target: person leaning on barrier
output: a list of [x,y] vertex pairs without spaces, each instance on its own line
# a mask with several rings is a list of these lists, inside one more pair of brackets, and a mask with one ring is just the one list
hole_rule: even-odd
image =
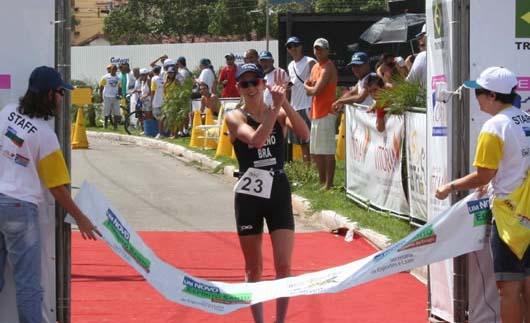
[[494,220],[490,242],[494,269],[500,299],[502,323],[523,323],[523,316],[530,323],[530,252],[528,246],[530,239],[530,115],[513,106],[513,101],[516,96],[515,89],[518,83],[515,74],[503,67],[490,67],[483,71],[476,81],[468,81],[463,85],[474,89],[481,111],[490,114],[491,118],[485,122],[479,135],[473,164],[477,171],[439,187],[436,192],[436,198],[445,199],[452,192],[477,188],[482,195],[490,188],[492,192],[491,204]]
[[59,112],[66,89],[71,90],[72,86],[63,82],[59,73],[51,67],[42,66],[34,69],[30,76],[28,90],[18,104],[9,104],[0,111],[0,279],[0,291],[4,285],[3,273],[7,260],[13,267],[18,315],[21,323],[39,323],[43,321],[42,307],[43,290],[41,286],[41,242],[38,209],[37,205],[45,200],[42,187],[47,188],[54,197],[76,221],[84,239],[96,240],[97,229],[74,203],[66,186],[70,183],[70,178],[55,132],[48,122]]
[[366,105],[372,105],[373,99],[368,92],[365,84],[367,78],[371,71],[369,55],[364,52],[357,52],[352,55],[351,62],[347,66],[347,68],[351,68],[352,73],[358,81],[356,85],[347,92],[340,98],[335,101],[332,106],[335,112],[339,112],[343,109],[345,104],[350,104],[354,103]]
[[378,96],[381,90],[389,87],[385,82],[380,76],[375,73],[370,73],[367,77],[365,83],[366,89],[370,95],[374,100],[373,104],[367,112],[372,112],[376,114],[376,129],[380,132],[384,132],[386,128],[385,114],[386,114],[384,109],[385,107],[378,102]]

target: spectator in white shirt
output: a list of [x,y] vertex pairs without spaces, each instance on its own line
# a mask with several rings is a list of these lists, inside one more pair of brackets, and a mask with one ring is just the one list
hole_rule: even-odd
[[195,81],[199,84],[204,83],[209,86],[208,87],[212,93],[215,93],[215,75],[212,68],[210,59],[204,58],[200,60],[200,64],[199,66],[201,70],[201,72],[197,80]]

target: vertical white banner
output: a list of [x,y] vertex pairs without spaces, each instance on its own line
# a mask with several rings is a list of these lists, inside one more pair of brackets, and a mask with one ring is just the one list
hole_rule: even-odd
[[406,128],[406,142],[408,181],[408,186],[410,210],[410,216],[413,222],[423,223],[427,221],[427,148],[426,121],[427,117],[425,113],[421,113],[407,112],[405,116]]
[[[427,123],[427,176],[428,180],[427,199],[427,211],[429,219],[440,214],[442,210],[450,206],[451,202],[450,198],[442,201],[435,198],[435,191],[439,185],[449,182],[452,173],[451,164],[452,160],[451,151],[451,112],[452,104],[450,99],[446,104],[442,99],[443,90],[454,90],[450,88],[453,81],[453,62],[454,54],[451,37],[453,30],[453,0],[426,0],[427,33],[427,57],[428,62],[427,95],[428,100]],[[431,313],[449,322],[454,322],[453,293],[453,263],[451,259],[430,266],[430,289]]]
[[[0,11],[0,23],[2,46],[0,53],[0,110],[9,102],[16,102],[26,91],[30,72],[37,66],[43,65],[54,66],[55,38],[55,0],[20,0],[18,1],[2,1],[2,7]],[[44,289],[43,304],[44,322],[49,323],[56,321],[55,300],[55,226],[54,203],[43,203],[39,208],[39,220],[41,227],[42,247],[42,285]],[[11,266],[9,264],[4,275],[6,284],[0,294],[0,322],[13,323],[19,322],[16,311],[15,290]]]
[[[530,111],[530,0],[508,0],[500,2],[495,0],[470,0],[470,74],[470,79],[476,79],[483,70],[491,66],[503,66],[513,71],[517,76],[519,82],[517,91],[521,97],[521,108],[526,111]],[[469,277],[470,290],[469,309],[469,319],[470,323],[499,321],[499,301],[492,269],[491,256],[489,252],[477,252],[470,258]],[[476,140],[483,124],[490,116],[480,110],[478,103],[472,91],[469,96],[470,100],[467,105],[470,109],[469,168],[473,170],[472,164],[475,156]]]
[[384,132],[380,132],[375,128],[376,120],[375,114],[350,106],[346,106],[346,188],[349,196],[363,203],[381,210],[385,210],[408,218],[409,208],[404,192],[401,171],[402,164],[401,158],[404,129],[404,117],[393,115],[387,117]]

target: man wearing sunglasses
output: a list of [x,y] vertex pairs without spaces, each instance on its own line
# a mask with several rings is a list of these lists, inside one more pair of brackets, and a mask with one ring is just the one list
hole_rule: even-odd
[[483,71],[477,80],[464,82],[466,87],[474,89],[480,110],[492,116],[483,126],[478,138],[474,164],[476,171],[468,175],[441,186],[436,191],[436,198],[445,199],[451,192],[478,188],[481,195],[490,189],[492,193],[491,208],[494,219],[490,243],[493,259],[494,271],[500,298],[501,318],[503,323],[515,323],[530,322],[530,252],[528,247],[530,240],[530,115],[513,106],[518,82],[515,74],[503,67],[490,67]]
[[68,171],[57,137],[49,123],[60,109],[65,91],[73,89],[71,85],[63,82],[59,73],[51,67],[43,66],[35,68],[30,76],[28,89],[18,104],[9,104],[0,111],[0,292],[4,284],[3,272],[7,261],[13,266],[18,314],[21,323],[43,322],[41,275],[41,244],[38,209],[38,204],[44,202],[44,195],[48,190],[59,204],[63,206],[69,214],[73,216],[84,239],[96,239],[97,229],[74,203],[66,186],[71,183]]
[[336,143],[335,139],[336,131],[336,122],[337,116],[332,109],[332,105],[335,99],[338,76],[337,70],[334,64],[329,58],[329,42],[323,38],[318,38],[313,45],[313,50],[318,63],[312,68],[311,75],[304,85],[307,95],[312,96],[311,120],[310,154],[318,169],[320,184],[326,189],[331,189],[333,185],[335,166],[335,157]]
[[[307,95],[303,84],[310,78],[311,70],[316,62],[314,59],[303,54],[303,42],[299,37],[293,36],[288,39],[286,43],[287,51],[293,60],[288,64],[288,72],[290,80],[288,87],[290,91],[290,103],[294,110],[298,112],[309,128],[311,127],[311,122],[309,118],[309,115],[312,102],[312,97]],[[310,162],[309,140],[302,140],[292,132],[290,132],[290,139],[291,143],[300,145],[302,150],[303,159],[306,163]]]

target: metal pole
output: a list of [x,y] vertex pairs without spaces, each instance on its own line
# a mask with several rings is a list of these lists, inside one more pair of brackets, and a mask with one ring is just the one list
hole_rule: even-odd
[[[469,152],[468,113],[468,107],[464,106],[466,101],[454,95],[451,114],[454,133],[452,137],[452,153],[453,159],[452,178],[459,178],[469,173],[468,159]],[[468,61],[469,55],[468,38],[464,37],[464,32],[468,30],[466,24],[468,20],[465,16],[467,13],[465,1],[453,1],[453,47],[456,48],[453,63],[453,81],[452,88],[455,89],[461,85],[469,76],[469,65]],[[467,322],[469,302],[468,291],[468,257],[464,255],[454,259],[454,305],[454,323],[460,323]],[[455,202],[463,198],[466,192],[460,192],[460,194],[453,194],[453,201]]]
[[[71,318],[70,304],[71,298],[70,282],[71,278],[71,226],[63,221],[66,214],[65,210],[56,202],[55,209],[56,233],[56,296],[57,322],[64,323],[69,323]],[[70,0],[56,0],[56,40],[55,61],[57,70],[60,72],[64,80],[68,82],[70,79],[70,49],[71,23]],[[68,167],[70,170],[70,124],[71,124],[69,111],[70,101],[70,96],[68,91],[64,98],[62,106],[59,113],[55,119],[55,129]]]
[[270,16],[269,9],[269,0],[267,0],[265,1],[266,19],[266,50],[269,51],[269,40],[270,36],[269,34],[270,24],[269,19],[270,21],[269,14]]

